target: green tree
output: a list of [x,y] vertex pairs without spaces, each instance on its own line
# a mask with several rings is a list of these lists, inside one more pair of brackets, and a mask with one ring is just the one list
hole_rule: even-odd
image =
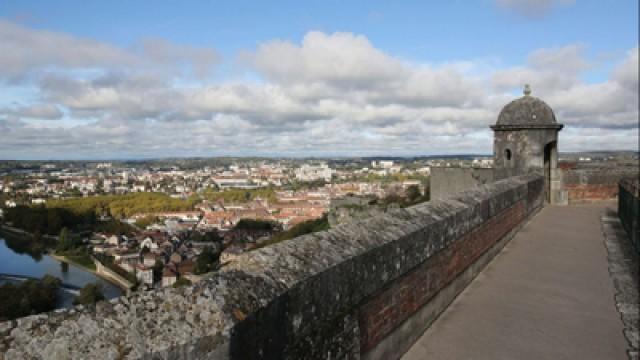
[[253,219],[242,219],[232,228],[235,230],[261,230],[270,231],[274,230],[276,226],[273,222],[265,220]]
[[48,211],[47,214],[47,233],[55,233],[59,231],[63,226],[63,220],[60,212],[58,211]]
[[79,294],[74,301],[74,304],[79,304],[86,305],[93,304],[97,302],[105,299],[101,285],[96,283],[89,283],[81,289]]
[[412,185],[407,188],[405,192],[406,196],[409,201],[410,202],[414,202],[419,199],[422,195],[420,189],[417,185]]
[[222,237],[220,235],[217,230],[213,229],[204,233],[196,231],[192,233],[191,234],[189,238],[191,241],[196,242],[208,242],[213,243],[222,241]]
[[73,247],[73,244],[68,230],[65,226],[60,232],[58,241],[58,245],[56,249],[57,252],[63,252],[69,250]]
[[198,256],[196,260],[196,264],[194,270],[195,274],[201,274],[209,272],[214,270],[218,268],[219,264],[220,252],[216,252],[211,246],[205,246],[202,252]]
[[0,286],[0,321],[10,320],[16,318],[48,311],[55,309],[58,299],[58,291],[61,281],[54,277],[47,275],[40,280],[27,280],[17,284],[7,283]]
[[164,267],[164,266],[163,262],[157,259],[156,259],[155,263],[152,269],[153,269],[153,271],[154,281],[158,281],[162,278],[162,274]]
[[158,222],[158,217],[154,216],[146,216],[144,217],[139,219],[135,222],[136,226],[142,229],[144,229],[150,225],[154,224],[154,223]]

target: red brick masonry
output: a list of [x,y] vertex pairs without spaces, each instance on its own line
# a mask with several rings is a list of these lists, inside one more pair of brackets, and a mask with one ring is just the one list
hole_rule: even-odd
[[372,297],[359,310],[358,317],[360,332],[361,353],[365,353],[371,349],[383,339],[405,320],[410,317],[430,300],[441,289],[446,286],[490,248],[524,220],[526,215],[525,201],[521,200],[475,229],[454,242],[447,248],[436,254],[395,281],[388,287]]
[[616,199],[618,192],[618,187],[617,182],[613,184],[565,184],[565,189],[568,190],[569,201],[586,201],[601,200]]

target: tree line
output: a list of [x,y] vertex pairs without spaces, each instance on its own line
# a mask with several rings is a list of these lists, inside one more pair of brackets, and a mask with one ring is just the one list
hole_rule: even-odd
[[54,199],[48,201],[46,205],[28,206],[19,206],[5,209],[5,221],[16,227],[31,233],[39,232],[43,234],[56,235],[64,228],[76,230],[108,231],[113,233],[124,234],[131,233],[134,229],[118,221],[98,221],[100,217],[106,216],[116,219],[126,218],[136,214],[143,213],[192,210],[196,200],[185,200],[172,198],[165,194],[157,193],[134,193],[136,194],[100,196],[62,200]]
[[201,194],[205,199],[211,201],[223,201],[226,203],[244,203],[260,198],[273,202],[277,200],[274,188],[268,187],[267,188],[249,189],[229,189],[222,191],[217,191],[212,188],[208,188]]
[[82,198],[66,199],[62,200],[54,199],[47,202],[47,208],[59,208],[66,209],[76,214],[83,214],[92,213],[96,216],[110,216],[118,219],[131,217],[136,214],[159,212],[182,211],[192,210],[197,200],[193,198],[185,200],[173,198],[166,194],[160,193],[143,192],[120,195],[104,195]]
[[[5,321],[54,310],[59,302],[60,290],[62,283],[60,279],[50,275],[46,275],[41,279],[30,279],[16,283],[8,282],[0,285],[0,321]],[[74,304],[79,304],[88,305],[105,299],[102,288],[99,284],[89,283],[80,290],[79,294],[74,300]]]

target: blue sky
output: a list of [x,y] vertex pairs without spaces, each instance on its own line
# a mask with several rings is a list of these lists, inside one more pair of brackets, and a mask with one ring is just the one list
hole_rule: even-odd
[[74,34],[81,37],[96,39],[126,47],[143,38],[161,38],[180,43],[217,48],[225,57],[234,57],[237,51],[254,48],[257,44],[274,39],[282,39],[297,42],[310,30],[326,32],[346,31],[364,35],[380,49],[404,58],[430,62],[445,62],[457,59],[498,58],[507,65],[521,63],[532,49],[556,47],[572,43],[588,44],[588,55],[597,55],[610,52],[612,56],[638,44],[638,0],[591,0],[557,5],[548,12],[523,16],[490,0],[414,1],[391,2],[387,1],[137,1],[5,1],[0,4],[0,16],[38,28]]
[[[601,129],[622,140],[617,144],[597,143],[593,146],[628,148],[637,142],[637,112],[616,102],[616,98],[637,95],[637,73],[631,69],[637,62],[638,26],[638,0],[600,1],[538,0],[447,1],[185,1],[3,1],[0,5],[0,20],[15,43],[0,44],[0,65],[5,62],[11,70],[0,77],[0,127],[15,133],[0,148],[0,158],[79,157],[145,157],[159,152],[151,143],[168,140],[144,134],[174,130],[175,121],[184,121],[181,129],[194,126],[221,129],[209,144],[204,138],[189,148],[167,144],[159,155],[301,154],[290,149],[301,144],[291,138],[331,138],[304,145],[303,155],[384,153],[391,140],[391,154],[490,151],[490,135],[477,123],[494,121],[489,114],[499,112],[500,102],[518,94],[521,83],[509,79],[542,79],[531,87],[545,91],[552,106],[576,126],[569,132],[568,150],[587,150],[591,129]],[[80,131],[113,139],[98,143],[85,139],[67,139],[66,145],[50,142],[51,149],[24,145],[43,137],[65,139],[61,130],[75,127]],[[405,150],[401,144],[418,140],[405,136],[412,124],[433,134],[434,142]],[[147,84],[154,83],[154,98],[202,98],[199,103],[175,103],[176,109],[151,102],[140,78]],[[601,107],[609,109],[589,115],[589,105],[579,98],[600,91],[613,99]],[[437,88],[455,90],[455,85],[486,92],[481,100],[474,94],[456,94],[460,102],[437,95]],[[353,136],[346,144],[322,129],[337,123]],[[22,67],[17,56],[7,56],[7,51],[44,59]],[[429,81],[431,88],[401,86],[394,83],[421,83]],[[352,144],[357,134],[369,134],[360,147]],[[461,135],[459,148],[440,146]],[[338,71],[336,76],[322,66],[344,69],[354,65],[354,71]],[[207,71],[185,73],[188,67],[205,66]],[[383,72],[386,66],[401,74],[397,79]],[[96,97],[90,105],[79,101],[90,95]],[[140,44],[150,39],[156,41],[142,50]],[[279,65],[287,63],[296,79]],[[146,140],[135,146],[130,142],[143,136]],[[257,144],[246,144],[245,138],[260,139]],[[340,101],[333,98],[336,91],[345,95]],[[302,93],[303,89],[318,89],[314,94]],[[309,99],[322,108],[310,108]],[[261,106],[249,107],[258,98]],[[395,84],[383,89],[378,83]],[[127,101],[140,96],[136,105]],[[34,41],[15,41],[20,36]],[[147,72],[146,62],[155,68]],[[31,111],[36,104],[42,112]],[[219,105],[220,98],[230,99]]]

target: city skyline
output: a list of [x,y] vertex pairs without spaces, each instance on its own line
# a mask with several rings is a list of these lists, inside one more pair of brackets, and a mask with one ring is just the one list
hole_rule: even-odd
[[192,2],[183,7],[146,2],[117,6],[106,4],[7,2],[0,4],[0,159],[120,159],[219,156],[404,156],[471,153],[490,154],[492,133],[488,126],[494,123],[502,106],[521,95],[525,83],[555,110],[559,122],[566,124],[559,151],[638,150],[638,2],[626,0],[608,4],[597,1],[566,1],[489,0],[472,2],[412,3],[391,7],[379,1],[346,5],[325,2],[264,4],[247,2],[219,3]]

